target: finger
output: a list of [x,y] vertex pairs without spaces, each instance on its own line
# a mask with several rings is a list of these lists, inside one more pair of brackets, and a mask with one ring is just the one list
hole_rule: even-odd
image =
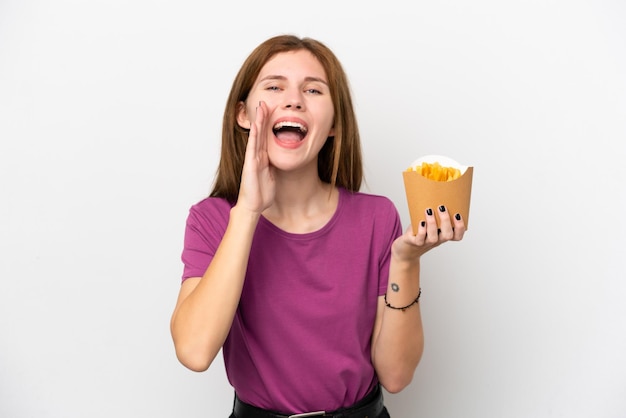
[[428,208],[425,210],[426,218],[426,224],[425,226],[426,230],[426,234],[425,243],[434,244],[439,240],[438,233],[439,235],[437,223],[434,212],[432,208]]
[[454,241],[458,241],[462,239],[466,230],[465,222],[461,215],[458,213],[453,217],[454,233]]
[[254,120],[251,121],[251,134],[254,133],[254,140],[255,138],[254,147],[255,155],[258,154],[259,148],[259,142],[260,142],[258,137],[260,129],[259,123],[260,115],[262,111],[260,109],[261,104],[259,101],[259,104],[255,107],[255,111]]
[[413,244],[417,245],[418,246],[423,246],[425,242],[426,236],[426,223],[423,219],[418,225],[417,230],[415,235],[412,234],[412,228],[413,227],[409,226],[409,237]]
[[440,205],[438,208],[440,224],[439,222],[439,238],[442,242],[450,240],[454,237],[454,230],[452,229],[452,225],[448,211],[444,205]]
[[265,125],[266,121],[267,106],[264,101],[260,101],[256,109],[255,124],[257,128],[257,141],[256,148],[257,152],[267,149],[267,142]]
[[248,140],[246,145],[245,156],[245,160],[248,160],[252,158],[255,158],[257,150],[257,135],[258,129],[253,121],[250,125],[250,129],[248,135]]

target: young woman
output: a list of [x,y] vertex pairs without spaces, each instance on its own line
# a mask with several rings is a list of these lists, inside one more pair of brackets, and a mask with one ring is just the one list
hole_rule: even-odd
[[[408,227],[403,234],[398,213],[390,199],[361,192],[362,170],[360,139],[346,75],[334,53],[317,40],[286,35],[271,38],[257,47],[246,60],[233,83],[223,119],[222,154],[212,194],[190,208],[182,258],[184,264],[183,281],[170,325],[178,360],[191,370],[205,371],[222,348],[228,378],[235,391],[234,418],[304,416],[379,417],[388,417],[379,386],[394,394],[406,387],[411,381],[423,351],[423,333],[419,307],[421,255],[448,240],[461,240],[465,231],[463,218],[449,215],[444,206],[427,210],[415,236]],[[440,225],[436,221],[433,210],[439,211]]]

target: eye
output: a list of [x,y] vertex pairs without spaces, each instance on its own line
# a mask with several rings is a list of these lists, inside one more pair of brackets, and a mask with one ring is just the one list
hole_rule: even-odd
[[318,95],[322,94],[323,93],[319,90],[314,88],[310,88],[306,90],[304,90],[308,93]]
[[271,85],[267,87],[266,86],[266,90],[273,91],[280,91],[280,87],[272,85]]

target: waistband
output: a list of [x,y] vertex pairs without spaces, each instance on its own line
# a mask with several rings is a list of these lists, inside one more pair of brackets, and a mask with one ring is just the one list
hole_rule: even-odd
[[372,392],[363,399],[350,407],[328,412],[324,411],[317,411],[288,415],[278,413],[262,409],[248,404],[242,401],[235,395],[233,411],[236,418],[306,418],[310,417],[343,418],[376,418],[381,414],[384,408],[384,403],[383,394],[379,384],[377,385]]

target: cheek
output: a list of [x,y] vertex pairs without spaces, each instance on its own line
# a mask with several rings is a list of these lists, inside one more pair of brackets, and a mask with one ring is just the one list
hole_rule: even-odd
[[246,111],[245,117],[250,123],[254,123],[256,119],[259,100],[254,98],[249,97],[247,102],[246,105],[245,111]]
[[275,97],[268,95],[257,94],[253,96],[249,96],[246,106],[247,115],[252,122],[256,121],[257,109],[261,101],[266,105],[267,111],[266,117],[272,114],[279,105]]
[[246,107],[246,113],[248,120],[252,123],[254,122],[256,118],[256,114],[257,110],[256,111],[256,106],[252,106],[248,105]]
[[330,127],[334,126],[335,115],[334,111],[334,107],[332,101],[327,101],[319,104],[318,111],[320,116],[320,120],[324,120]]
[[327,118],[327,125],[329,128],[329,136],[333,136],[334,134],[335,119],[334,112],[330,112],[330,113]]

